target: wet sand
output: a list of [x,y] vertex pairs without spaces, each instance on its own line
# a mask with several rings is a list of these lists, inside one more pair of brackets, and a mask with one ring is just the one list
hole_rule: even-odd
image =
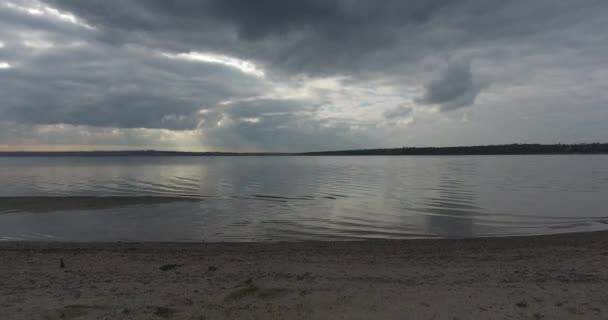
[[513,238],[464,240],[419,240],[351,242],[245,243],[124,243],[102,244],[0,242],[0,319],[308,319],[607,319],[608,312],[608,232]]

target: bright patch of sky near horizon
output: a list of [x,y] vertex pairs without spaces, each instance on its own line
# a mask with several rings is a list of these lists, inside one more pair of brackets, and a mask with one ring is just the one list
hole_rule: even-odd
[[0,96],[0,150],[38,150],[153,149],[247,151],[302,151],[375,147],[468,145],[521,142],[562,143],[608,141],[608,98],[603,94],[608,88],[608,37],[602,28],[608,21],[606,1],[500,1],[380,1],[372,6],[368,1],[330,1],[308,0],[288,4],[278,0],[260,4],[218,0],[182,1],[171,5],[163,1],[136,1],[17,0],[0,2]]

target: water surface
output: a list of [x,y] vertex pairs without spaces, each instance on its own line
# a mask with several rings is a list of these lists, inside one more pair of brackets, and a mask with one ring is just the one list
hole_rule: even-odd
[[608,229],[608,155],[525,155],[521,156],[424,156],[230,157],[62,157],[0,158],[0,239],[19,239],[73,241],[247,241],[393,239],[428,237],[472,237],[541,234]]

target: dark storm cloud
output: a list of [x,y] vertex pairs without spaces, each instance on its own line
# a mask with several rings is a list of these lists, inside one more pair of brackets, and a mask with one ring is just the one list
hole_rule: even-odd
[[[442,7],[447,7],[450,1],[395,1],[391,0],[378,3],[363,1],[317,0],[284,2],[280,0],[250,1],[228,0],[209,0],[207,4],[212,14],[219,19],[227,20],[237,26],[238,33],[241,38],[249,40],[256,40],[275,35],[284,35],[293,32],[309,31],[318,33],[336,41],[353,40],[355,36],[363,34],[370,29],[383,29],[389,26],[395,27],[411,23],[423,23]],[[359,42],[370,39],[359,38]]]
[[258,1],[220,0],[188,1],[136,0],[127,2],[116,0],[101,1],[51,0],[52,4],[75,13],[100,29],[99,38],[112,43],[136,42],[178,50],[215,50],[254,58],[259,62],[271,65],[283,71],[314,74],[372,72],[389,72],[405,62],[422,58],[426,55],[453,51],[470,45],[506,40],[531,38],[570,26],[578,16],[595,15],[608,8],[607,2],[590,0],[583,3],[543,0],[531,3],[527,1],[469,0],[392,0],[376,1],[354,0],[316,0],[294,1],[270,0]]
[[76,13],[94,25],[130,31],[134,30],[154,32],[165,30],[172,32],[181,31],[176,37],[189,36],[199,28],[214,25],[224,24],[236,28],[241,39],[256,41],[270,36],[283,35],[305,31],[317,32],[339,40],[345,36],[350,39],[364,29],[382,29],[388,26],[392,28],[403,25],[424,23],[443,8],[454,6],[468,1],[434,1],[412,0],[408,1],[388,0],[372,3],[368,1],[328,0],[285,1],[277,0],[248,1],[230,0],[176,1],[169,2],[160,0],[135,0],[128,3],[118,0],[98,1],[50,0],[54,5]]
[[[152,1],[138,0],[126,2],[117,0],[97,1],[51,0],[52,4],[76,14],[100,29],[98,40],[116,44],[134,42],[177,50],[217,50],[239,56],[253,57],[259,62],[273,66],[281,71],[312,74],[347,73],[373,70],[377,64],[384,65],[386,59],[411,59],[419,57],[429,50],[433,43],[422,38],[424,28],[433,29],[432,20],[447,11],[469,6],[468,1],[412,1],[388,0],[377,2],[364,1],[330,0],[287,1],[275,0],[254,1],[220,0],[192,1]],[[397,47],[401,48],[393,53],[382,50]],[[378,54],[375,60],[370,54]]]
[[450,62],[446,68],[439,73],[439,77],[430,82],[425,88],[425,93],[423,97],[416,101],[423,104],[439,105],[443,111],[451,110],[467,106],[473,104],[482,87],[474,83],[473,75],[471,69],[471,63],[467,60]]

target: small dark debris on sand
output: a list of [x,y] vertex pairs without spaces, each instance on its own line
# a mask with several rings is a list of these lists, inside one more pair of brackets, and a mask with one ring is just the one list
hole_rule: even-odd
[[170,308],[166,307],[155,307],[154,310],[153,314],[159,317],[165,318],[169,318],[170,317],[174,314],[174,310]]
[[[500,319],[608,319],[608,267],[608,232],[486,239],[413,240],[250,243],[110,243],[0,242],[0,320],[36,319],[63,320],[91,319],[198,320],[203,314],[208,319],[387,319],[437,320]],[[62,259],[66,268],[59,270]]]
[[166,264],[158,268],[162,271],[167,271],[175,269],[182,266],[181,264]]
[[209,266],[208,268],[209,269],[207,270],[212,272],[217,270],[217,267],[213,266]]
[[61,258],[60,261],[60,268],[65,268],[65,266],[63,258]]

